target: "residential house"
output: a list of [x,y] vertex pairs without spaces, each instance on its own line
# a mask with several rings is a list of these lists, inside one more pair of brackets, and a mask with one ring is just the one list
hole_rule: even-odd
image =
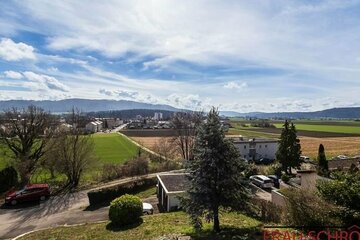
[[278,148],[278,141],[274,139],[256,138],[247,138],[240,136],[241,137],[237,136],[238,137],[228,137],[233,140],[234,145],[236,146],[240,153],[243,158],[247,160],[257,160],[261,158],[276,159],[276,152]]
[[93,133],[98,132],[102,130],[102,122],[100,121],[93,121],[87,124],[86,125],[85,127],[86,131],[91,132]]
[[174,173],[170,174],[165,174],[157,175],[158,182],[157,185],[157,195],[160,207],[165,211],[171,211],[179,209],[181,207],[179,197],[184,194],[186,185],[186,178],[184,173]]

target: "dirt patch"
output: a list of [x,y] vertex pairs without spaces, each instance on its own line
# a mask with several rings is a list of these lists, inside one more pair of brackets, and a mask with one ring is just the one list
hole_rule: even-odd
[[133,130],[121,130],[120,132],[128,136],[129,137],[169,137],[176,136],[176,131],[173,129],[135,129]]
[[129,137],[138,143],[142,145],[151,150],[157,152],[156,145],[164,141],[171,141],[172,139],[172,137]]
[[320,144],[324,144],[326,154],[328,159],[334,156],[341,155],[353,156],[360,154],[360,137],[347,137],[325,138],[303,137],[300,137],[300,141],[302,150],[302,154],[309,156],[313,158],[316,158],[318,152],[318,148]]

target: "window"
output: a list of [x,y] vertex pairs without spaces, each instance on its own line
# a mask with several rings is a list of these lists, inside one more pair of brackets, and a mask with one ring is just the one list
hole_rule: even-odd
[[244,145],[244,149],[246,149],[246,145]]
[[244,158],[246,158],[246,155],[244,155]]
[[267,148],[267,145],[265,145],[265,148]]
[[259,148],[263,147],[261,146],[263,145],[259,145]]

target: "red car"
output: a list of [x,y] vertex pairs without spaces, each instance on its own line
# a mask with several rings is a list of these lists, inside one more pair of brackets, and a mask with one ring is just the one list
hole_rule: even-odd
[[13,205],[15,205],[20,202],[31,201],[40,200],[42,201],[49,197],[50,195],[49,185],[47,184],[32,184],[26,186],[21,190],[17,191],[13,191],[6,194],[5,199],[5,203]]

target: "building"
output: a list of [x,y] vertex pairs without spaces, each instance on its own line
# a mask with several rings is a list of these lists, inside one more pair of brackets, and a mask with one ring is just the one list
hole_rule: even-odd
[[157,188],[157,195],[159,203],[159,206],[165,211],[173,211],[178,209],[181,207],[180,204],[179,196],[183,195],[185,191],[186,183],[185,173],[174,173],[172,174],[165,174],[157,175],[157,181],[158,179]]
[[86,131],[94,133],[97,132],[102,131],[102,122],[100,121],[93,121],[87,124],[86,125],[85,127]]
[[122,120],[118,118],[104,118],[106,119],[102,119],[102,120],[104,127],[105,128],[112,129],[121,125],[122,123],[123,125],[123,120]]
[[246,159],[247,160],[257,160],[261,158],[276,159],[276,152],[278,148],[278,141],[273,139],[255,138],[247,138],[240,136],[236,137],[230,137],[233,141],[234,145],[236,146],[240,153],[242,158]]
[[154,120],[162,120],[163,118],[163,114],[160,112],[155,112],[154,115]]

